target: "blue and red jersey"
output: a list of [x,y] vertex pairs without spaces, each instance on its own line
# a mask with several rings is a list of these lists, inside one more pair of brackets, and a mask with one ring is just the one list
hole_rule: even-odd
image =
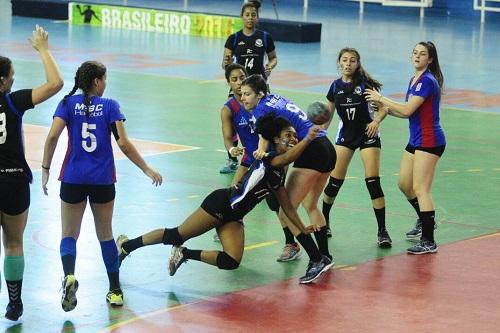
[[83,94],[71,96],[60,102],[53,116],[63,119],[66,123],[68,134],[68,145],[63,165],[60,173],[59,180],[67,183],[80,184],[108,185],[116,182],[116,174],[111,143],[111,124],[117,121],[125,120],[125,116],[121,113],[119,103],[111,99],[92,96],[88,116],[86,114],[86,108]]
[[[314,125],[307,117],[306,113],[292,102],[286,98],[277,94],[269,94],[260,100],[260,101],[252,113],[253,115],[252,120],[254,125],[259,118],[273,111],[278,116],[287,119],[292,125],[296,131],[299,140],[304,139],[307,135],[310,128],[314,126]],[[326,136],[326,131],[321,129],[316,137],[321,137]]]
[[257,150],[259,137],[251,124],[250,120],[252,116],[249,112],[245,110],[243,106],[242,106],[234,96],[229,98],[225,105],[230,111],[232,116],[234,127],[242,144],[245,148],[245,152],[242,158],[242,162],[246,163],[250,165],[254,162],[253,152]]
[[410,133],[409,144],[415,147],[420,147],[431,148],[445,145],[446,141],[444,132],[440,125],[440,89],[437,80],[430,71],[425,71],[413,85],[411,83],[413,79],[410,82],[406,96],[406,102],[413,96],[418,96],[424,98],[424,101],[421,105],[409,118],[409,125]]

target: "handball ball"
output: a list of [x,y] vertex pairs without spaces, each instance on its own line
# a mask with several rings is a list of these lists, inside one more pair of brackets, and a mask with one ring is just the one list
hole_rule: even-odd
[[317,101],[318,102],[314,102],[308,106],[306,113],[309,120],[313,123],[317,125],[321,125],[326,123],[330,120],[331,116],[331,114],[328,108],[325,103]]

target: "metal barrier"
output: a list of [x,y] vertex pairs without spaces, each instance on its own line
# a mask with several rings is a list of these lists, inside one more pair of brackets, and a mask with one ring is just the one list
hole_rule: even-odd
[[490,12],[500,12],[500,5],[495,7],[491,5],[493,5],[493,3],[500,3],[500,0],[474,0],[474,7],[473,5],[474,10],[480,10],[481,12],[481,23],[484,23],[485,19],[485,12],[489,11]]
[[356,0],[360,2],[360,13],[363,13],[364,9],[364,2],[368,2],[379,3],[385,6],[389,6],[410,7],[415,7],[420,8],[420,18],[424,18],[425,14],[425,8],[432,7],[432,0]]

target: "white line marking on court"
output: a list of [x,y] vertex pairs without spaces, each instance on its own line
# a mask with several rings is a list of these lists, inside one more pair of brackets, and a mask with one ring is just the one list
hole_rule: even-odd
[[456,173],[459,171],[453,170],[445,170],[441,172],[445,173]]
[[278,241],[270,241],[266,242],[258,243],[257,244],[245,246],[244,249],[245,250],[250,250],[258,248],[270,246],[274,245],[278,243]]
[[200,196],[198,195],[189,195],[188,198],[197,198]]
[[466,171],[471,172],[480,172],[483,170],[481,169],[469,169]]

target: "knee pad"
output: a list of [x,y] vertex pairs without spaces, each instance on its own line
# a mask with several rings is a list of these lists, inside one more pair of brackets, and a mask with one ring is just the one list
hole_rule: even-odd
[[380,184],[380,177],[368,177],[370,178],[365,178],[366,185],[368,189],[371,199],[374,200],[378,198],[384,197],[384,194]]
[[324,190],[324,194],[330,197],[336,197],[344,181],[344,180],[339,179],[332,177],[330,177],[327,185]]
[[217,267],[220,269],[229,270],[233,270],[237,268],[238,268],[240,263],[230,256],[225,252],[219,252],[218,256],[217,257]]
[[184,241],[183,240],[178,231],[178,227],[171,229],[165,228],[164,231],[162,239],[163,244],[168,245],[182,245]]
[[270,210],[271,210],[277,213],[278,211],[279,213],[280,206],[279,202],[275,194],[271,192],[267,197],[266,195],[266,202]]

